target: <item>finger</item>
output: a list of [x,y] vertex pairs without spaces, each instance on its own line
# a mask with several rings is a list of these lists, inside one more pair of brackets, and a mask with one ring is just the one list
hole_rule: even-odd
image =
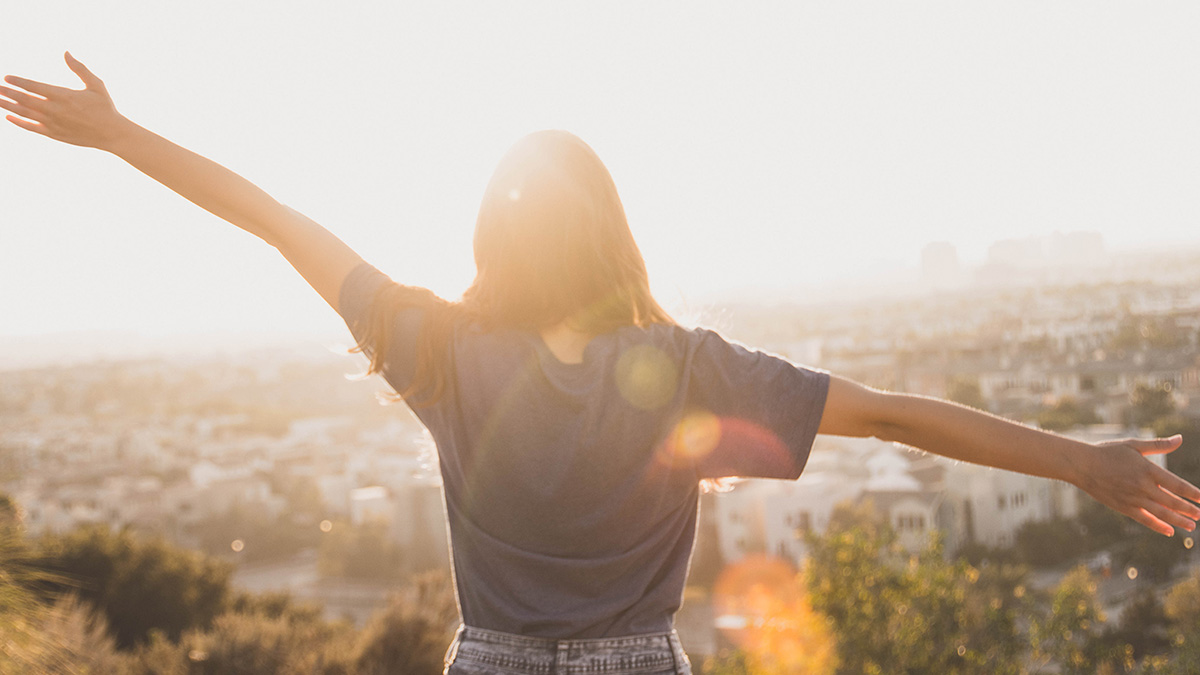
[[1173,528],[1169,525],[1153,515],[1145,509],[1141,508],[1136,508],[1133,513],[1126,514],[1136,521],[1154,531],[1167,536],[1173,536],[1174,532]]
[[1152,500],[1194,521],[1200,518],[1200,508],[1165,489],[1160,487],[1156,494],[1152,496]]
[[28,108],[36,110],[43,110],[47,100],[7,87],[0,86],[0,94]]
[[0,99],[0,107],[23,117],[40,123],[45,121],[45,117],[42,113],[19,104],[2,99]]
[[46,98],[53,96],[58,96],[75,91],[70,89],[10,75],[4,77],[4,81],[8,83],[39,95]]
[[17,126],[32,132],[44,135],[48,135],[45,129],[42,125],[11,115],[7,115],[5,119]]
[[1200,489],[1191,483],[1168,470],[1152,464],[1154,468],[1152,472],[1157,483],[1162,487],[1172,493],[1193,501],[1200,502]]
[[73,57],[69,52],[64,52],[64,58],[68,66],[81,80],[88,89],[103,89],[104,85],[100,78],[95,75],[82,63]]
[[1155,502],[1147,501],[1141,507],[1160,520],[1170,525],[1189,531],[1195,530],[1195,522],[1182,515],[1163,506]]
[[1134,439],[1129,442],[1143,455],[1167,453],[1177,449],[1182,443],[1182,436],[1177,434],[1168,438],[1146,439]]

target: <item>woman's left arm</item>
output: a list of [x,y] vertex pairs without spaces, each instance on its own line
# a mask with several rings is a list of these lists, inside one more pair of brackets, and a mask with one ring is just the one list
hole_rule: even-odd
[[0,86],[0,106],[12,113],[6,119],[19,127],[65,143],[108,151],[205,210],[255,235],[278,249],[307,281],[336,311],[340,284],[351,270],[363,259],[324,227],[281,203],[243,177],[132,122],[118,112],[103,82],[69,53],[65,55],[67,65],[80,77],[86,88],[75,90],[8,75],[4,81],[20,89]]
[[1200,501],[1200,488],[1147,460],[1143,455],[1170,452],[1178,448],[1183,440],[1179,436],[1163,439],[1130,439],[1091,444],[1032,428],[993,415],[947,401],[917,395],[882,392],[836,376],[831,381],[819,433],[862,437],[871,436],[904,444],[958,460],[1070,482],[1104,504],[1155,531],[1171,537],[1174,527],[1194,531],[1200,508],[1187,500]]

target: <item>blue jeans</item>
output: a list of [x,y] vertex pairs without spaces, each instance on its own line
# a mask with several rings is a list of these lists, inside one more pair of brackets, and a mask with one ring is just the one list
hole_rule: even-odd
[[690,664],[675,631],[626,637],[572,640],[558,640],[529,637],[465,626],[461,626],[446,655],[446,675],[691,675]]

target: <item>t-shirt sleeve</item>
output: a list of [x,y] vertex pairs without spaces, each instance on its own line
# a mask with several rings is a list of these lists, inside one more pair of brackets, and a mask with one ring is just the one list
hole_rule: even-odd
[[780,357],[747,348],[728,341],[713,331],[693,330],[694,350],[691,355],[687,404],[688,413],[681,424],[687,425],[687,433],[699,478],[715,478],[731,476],[790,479],[799,477],[808,459],[822,416],[830,380],[828,372],[796,365]]
[[[384,359],[382,376],[398,392],[404,392],[410,385],[415,371],[417,338],[425,310],[418,303],[397,309],[388,307],[381,291],[403,292],[412,291],[416,295],[428,293],[422,289],[398,285],[382,272],[364,261],[352,269],[343,282],[339,293],[338,311],[356,341],[361,342],[367,335],[373,311],[388,311],[393,314],[385,320],[393,321]],[[367,346],[363,350],[369,359],[372,355],[371,348]]]

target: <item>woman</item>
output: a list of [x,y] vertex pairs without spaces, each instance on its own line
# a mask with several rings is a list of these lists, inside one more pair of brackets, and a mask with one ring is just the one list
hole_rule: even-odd
[[1177,449],[1180,437],[1089,444],[1049,434],[942,400],[880,391],[729,343],[713,332],[680,328],[649,293],[646,272],[609,173],[587,144],[564,132],[540,132],[523,139],[503,158],[483,197],[475,238],[476,280],[458,303],[445,302],[422,289],[395,284],[321,226],[275,200],[241,177],[134,124],[117,112],[100,79],[67,53],[66,62],[86,86],[78,91],[9,76],[0,101],[13,125],[60,141],[107,150],[206,210],[258,236],[279,250],[315,290],[344,318],[372,365],[412,407],[437,440],[463,626],[447,654],[448,673],[521,672],[690,673],[673,627],[693,547],[700,482],[727,476],[796,478],[804,467],[815,433],[881,438],[962,460],[1071,482],[1110,507],[1169,537],[1176,527],[1194,530],[1200,490],[1142,457]]

